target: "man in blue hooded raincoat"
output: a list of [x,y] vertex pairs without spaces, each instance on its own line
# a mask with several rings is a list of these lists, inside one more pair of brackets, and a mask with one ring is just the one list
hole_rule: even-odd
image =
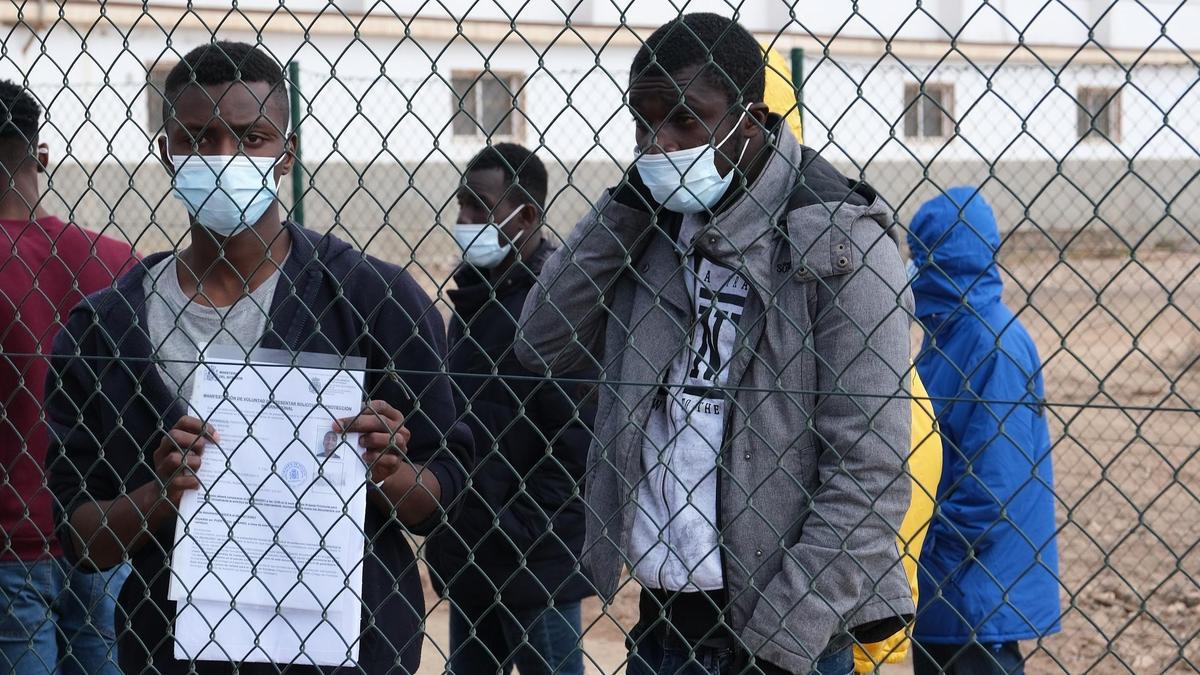
[[1040,357],[1026,329],[1002,301],[1002,281],[995,258],[1000,239],[993,212],[977,189],[960,186],[922,205],[908,234],[912,263],[912,288],[925,338],[916,365],[932,399],[943,439],[944,459],[937,507],[920,560],[920,601],[914,633],[916,675],[944,672],[957,675],[1023,672],[1023,658],[1016,641],[1041,637],[1061,630],[1052,465]]

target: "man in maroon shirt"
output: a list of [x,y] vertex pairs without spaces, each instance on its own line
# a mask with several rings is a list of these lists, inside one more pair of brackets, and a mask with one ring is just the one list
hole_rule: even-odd
[[66,564],[54,535],[53,504],[43,474],[48,435],[41,410],[51,345],[69,311],[87,294],[111,285],[137,258],[128,244],[90,232],[49,215],[43,207],[39,175],[49,167],[48,147],[38,141],[41,109],[29,91],[9,81],[0,81],[0,475],[0,529],[5,537],[0,553],[0,673],[116,673],[114,614],[115,599],[129,568],[122,566],[106,573],[92,573]]

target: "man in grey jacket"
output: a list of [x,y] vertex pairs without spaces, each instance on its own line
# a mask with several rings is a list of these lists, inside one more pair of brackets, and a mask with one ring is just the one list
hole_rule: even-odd
[[545,266],[524,307],[517,354],[535,372],[563,373],[590,366],[604,373],[585,493],[588,508],[584,563],[602,596],[615,594],[624,565],[642,587],[640,620],[631,637],[630,673],[851,673],[853,640],[872,641],[891,634],[914,612],[895,537],[910,495],[905,467],[908,445],[909,296],[896,243],[889,235],[890,212],[867,184],[848,180],[796,139],[764,103],[764,55],[754,38],[734,21],[712,14],[688,14],[656,30],[634,59],[628,93],[639,157],[621,185],[606,192]]

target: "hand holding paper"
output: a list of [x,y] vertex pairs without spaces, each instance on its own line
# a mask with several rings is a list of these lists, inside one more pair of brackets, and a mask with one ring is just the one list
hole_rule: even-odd
[[213,427],[192,416],[184,416],[178,420],[174,426],[163,438],[153,456],[155,472],[166,491],[166,497],[177,508],[185,491],[199,489],[200,483],[196,475],[200,469],[203,450],[208,440],[219,443],[219,435]]
[[335,431],[359,433],[359,445],[366,450],[362,458],[370,469],[370,479],[379,487],[396,473],[404,463],[403,456],[406,452],[411,433],[404,425],[404,415],[384,400],[371,400],[358,415],[339,419],[334,422]]

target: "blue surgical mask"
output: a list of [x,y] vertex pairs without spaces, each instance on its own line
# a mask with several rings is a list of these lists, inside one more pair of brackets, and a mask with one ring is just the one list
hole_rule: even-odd
[[509,243],[501,244],[500,241],[504,236],[501,229],[525,207],[523,205],[515,210],[499,224],[455,224],[453,233],[455,240],[463,251],[463,258],[466,263],[482,269],[493,269],[506,259],[512,249],[512,245],[518,241],[525,232],[521,232]]
[[655,199],[666,208],[677,213],[692,214],[709,210],[715,205],[730,186],[749,144],[744,144],[736,164],[725,176],[721,176],[715,164],[717,148],[724,144],[739,128],[744,111],[731,131],[717,145],[707,144],[687,149],[657,154],[641,154],[636,160],[636,166],[641,178]]
[[193,155],[170,155],[175,171],[173,192],[183,203],[196,221],[217,235],[229,237],[256,224],[277,197],[278,183],[274,176],[276,157],[256,157],[239,154],[232,156]]

